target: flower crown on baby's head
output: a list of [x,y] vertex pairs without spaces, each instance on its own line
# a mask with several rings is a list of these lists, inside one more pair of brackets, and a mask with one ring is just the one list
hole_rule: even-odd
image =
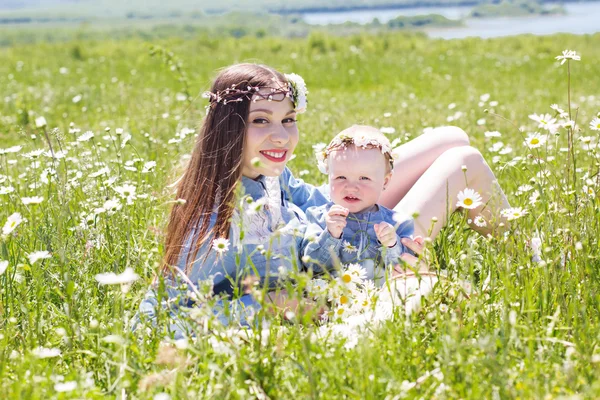
[[207,111],[215,105],[220,103],[225,104],[233,102],[242,102],[245,98],[254,102],[261,100],[274,101],[282,101],[287,98],[291,98],[296,112],[300,114],[306,111],[308,90],[302,77],[294,73],[290,74],[285,74],[286,82],[282,83],[273,77],[273,86],[246,86],[234,84],[229,88],[215,92],[207,91],[203,93],[202,97],[208,98],[210,103],[207,107]]
[[328,174],[328,166],[327,159],[330,153],[337,150],[344,149],[349,145],[353,145],[360,148],[369,149],[375,148],[380,149],[390,166],[390,171],[393,169],[394,159],[390,142],[380,131],[373,127],[354,125],[335,136],[327,147],[316,150],[316,156],[319,170],[323,173]]

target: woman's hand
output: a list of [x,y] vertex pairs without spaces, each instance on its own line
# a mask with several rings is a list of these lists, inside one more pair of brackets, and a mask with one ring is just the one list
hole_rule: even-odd
[[[427,263],[426,250],[424,244],[424,240],[421,236],[417,236],[413,239],[407,238],[401,238],[401,243],[416,254],[416,257],[408,253],[403,253],[400,259],[410,266],[409,270],[416,272],[426,272],[430,269]],[[406,275],[408,271],[404,267],[403,265],[397,265],[394,269],[392,276]]]
[[349,210],[339,205],[335,204],[336,205],[332,205],[325,218],[327,228],[332,237],[339,239],[347,223],[346,218],[349,212]]

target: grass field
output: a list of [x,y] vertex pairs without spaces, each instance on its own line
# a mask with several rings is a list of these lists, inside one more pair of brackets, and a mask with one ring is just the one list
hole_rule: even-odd
[[[0,241],[0,398],[15,398],[479,398],[594,398],[600,396],[600,272],[598,186],[598,114],[600,110],[600,36],[524,36],[496,39],[432,40],[417,34],[389,34],[342,37],[313,33],[307,39],[245,38],[239,40],[202,37],[155,40],[73,40],[61,43],[0,48],[0,225],[4,229]],[[434,243],[437,268],[446,269],[451,279],[469,279],[478,295],[466,300],[444,283],[423,301],[422,310],[407,319],[398,311],[394,319],[355,340],[315,337],[316,325],[288,323],[275,318],[268,331],[242,337],[217,327],[189,342],[164,345],[161,330],[130,332],[129,325],[160,261],[167,212],[174,199],[167,185],[175,180],[190,153],[206,100],[200,97],[218,68],[240,61],[259,61],[304,76],[310,91],[308,112],[299,117],[301,140],[290,168],[311,184],[325,182],[314,161],[312,145],[327,141],[342,129],[356,123],[395,128],[389,137],[404,142],[431,127],[449,124],[461,126],[489,162],[513,206],[527,209],[527,214],[513,222],[509,234],[498,238],[478,237],[458,213]],[[551,104],[570,112],[576,129],[561,127],[551,134],[528,116],[547,113],[561,121]],[[141,278],[130,286],[99,285],[95,275],[107,272],[121,273],[130,266]],[[575,49],[582,60],[561,64],[554,58],[565,49]],[[541,147],[528,147],[523,141],[534,131],[548,136]],[[542,241],[538,251],[530,244],[535,237]]]

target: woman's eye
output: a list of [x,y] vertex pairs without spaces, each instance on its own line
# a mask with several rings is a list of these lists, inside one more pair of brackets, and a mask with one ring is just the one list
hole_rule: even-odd
[[287,118],[283,120],[283,123],[295,123],[297,120],[293,118]]
[[268,120],[264,118],[255,118],[253,121],[253,123],[258,124],[264,124],[268,123]]

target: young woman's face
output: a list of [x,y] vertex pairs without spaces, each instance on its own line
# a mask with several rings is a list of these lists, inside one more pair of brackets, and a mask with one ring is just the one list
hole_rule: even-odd
[[271,176],[277,176],[282,173],[298,142],[298,130],[296,124],[296,115],[292,101],[286,97],[283,101],[274,101],[262,100],[251,102],[248,121],[245,146],[243,151],[242,174],[248,178],[255,179],[260,175]]
[[391,177],[391,173],[387,172],[387,162],[380,149],[374,148],[370,149],[358,148],[354,146],[349,147],[331,152],[329,156],[329,174],[330,194],[333,202],[346,208],[354,213],[366,210],[378,202],[381,193]]

